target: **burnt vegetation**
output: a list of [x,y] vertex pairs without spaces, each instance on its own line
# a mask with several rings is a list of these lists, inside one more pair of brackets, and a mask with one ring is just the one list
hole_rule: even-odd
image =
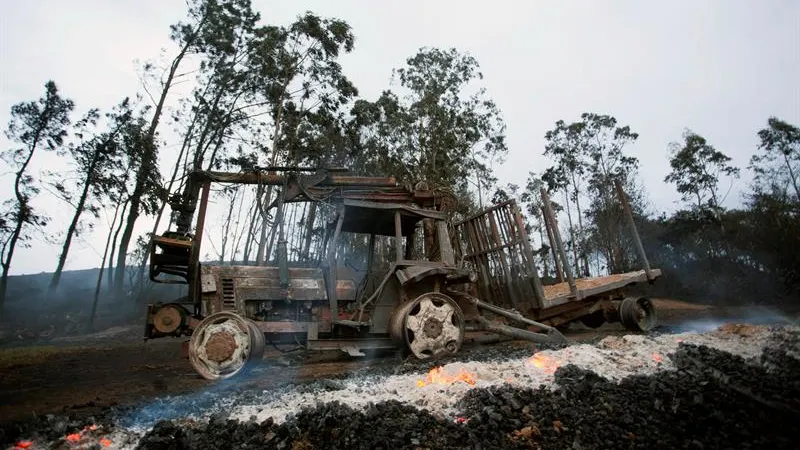
[[[171,61],[142,64],[142,89],[106,112],[93,108],[78,119],[75,104],[48,80],[43,97],[13,106],[2,153],[7,196],[0,212],[0,320],[8,322],[24,312],[35,318],[45,305],[80,296],[72,311],[81,317],[81,331],[90,330],[97,310],[133,310],[156,294],[146,275],[148,237],[171,224],[178,207],[198,202],[184,180],[190,170],[248,171],[261,166],[344,166],[359,174],[393,175],[407,185],[426,185],[452,200],[452,214],[459,217],[503,199],[516,198],[523,203],[543,279],[557,279],[554,254],[547,246],[539,189],[545,188],[553,200],[573,273],[582,277],[638,269],[636,254],[614,195],[613,182],[619,179],[628,193],[652,266],[661,268],[669,281],[656,293],[706,302],[757,302],[796,306],[800,285],[800,199],[800,128],[775,117],[766,118],[748,167],[740,167],[696,131],[687,130],[680,141],[665,145],[665,158],[672,169],[663,182],[676,188],[685,207],[668,215],[654,210],[647,200],[637,159],[630,152],[640,135],[614,116],[589,111],[574,119],[557,120],[546,136],[545,154],[552,166],[533,169],[524,186],[500,183],[491,170],[508,152],[502,113],[484,88],[478,60],[456,49],[422,48],[392,73],[393,85],[375,99],[363,98],[341,68],[340,57],[356,49],[356,34],[346,22],[308,12],[286,25],[266,24],[247,0],[191,0],[185,18],[169,30],[175,49]],[[203,259],[226,263],[261,264],[275,258],[275,216],[264,208],[279,195],[272,186],[233,186],[213,194],[224,206],[222,225],[209,232],[213,249]],[[313,207],[291,212],[290,224],[302,227],[291,247],[298,260],[313,261],[310,242],[319,238],[324,214]],[[12,277],[15,258],[35,241],[43,240],[59,250],[49,253],[54,274],[35,277]],[[98,270],[74,286],[63,281],[72,249],[90,240],[98,252]],[[739,178],[751,180],[736,208],[725,208],[728,187]],[[52,200],[62,201],[71,218],[55,221],[44,212]],[[190,80],[195,88],[182,97],[172,87]],[[151,232],[142,233],[142,218],[154,223]],[[68,171],[46,169],[62,164]]]

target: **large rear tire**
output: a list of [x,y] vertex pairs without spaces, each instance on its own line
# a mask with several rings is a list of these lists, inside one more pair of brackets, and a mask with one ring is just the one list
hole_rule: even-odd
[[456,353],[462,345],[464,336],[464,319],[462,310],[453,299],[443,293],[431,292],[422,295],[397,307],[390,319],[390,333],[395,342],[405,347],[417,358],[423,360],[438,357],[443,355]]

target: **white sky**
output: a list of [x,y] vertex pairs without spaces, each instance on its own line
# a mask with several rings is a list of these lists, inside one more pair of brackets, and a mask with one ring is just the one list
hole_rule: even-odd
[[[641,173],[655,210],[673,210],[678,194],[662,181],[668,171],[667,144],[680,139],[683,128],[692,128],[743,168],[756,147],[756,133],[772,114],[797,125],[800,121],[800,2],[795,0],[613,1],[402,1],[280,1],[253,0],[265,23],[287,24],[306,10],[347,20],[358,39],[353,53],[342,58],[343,68],[365,98],[373,99],[388,86],[391,71],[422,46],[453,47],[472,53],[480,62],[488,92],[504,113],[510,150],[507,162],[496,170],[501,182],[524,183],[529,170],[541,170],[549,164],[542,156],[544,135],[557,119],[576,120],[583,111],[611,114],[640,134],[640,140],[627,151],[641,160]],[[134,60],[158,59],[162,48],[173,55],[168,26],[185,16],[185,3],[177,0],[0,0],[0,122],[5,129],[11,105],[41,97],[45,80],[54,79],[64,95],[75,100],[81,112],[90,107],[108,109],[124,97],[141,91]],[[54,270],[59,247],[38,242],[16,254],[11,272],[16,274]],[[67,269],[98,267],[106,231],[105,225],[73,246]],[[68,209],[52,200],[42,199],[39,204],[54,218],[54,228],[67,221]],[[745,171],[728,198],[728,206],[735,205],[750,175]],[[0,177],[0,197],[10,197],[10,179]],[[53,157],[41,152],[36,167],[51,166]],[[4,152],[10,145],[1,139]]]

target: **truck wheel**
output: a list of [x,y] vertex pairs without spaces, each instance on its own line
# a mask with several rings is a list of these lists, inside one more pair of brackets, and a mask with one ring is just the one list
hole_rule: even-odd
[[204,319],[193,332],[189,344],[189,359],[194,369],[203,377],[210,380],[226,379],[245,373],[257,365],[262,358],[265,346],[265,340],[263,332],[257,327],[255,323],[235,313],[226,311],[213,314]]
[[397,307],[390,319],[389,328],[392,338],[399,344],[404,346],[419,359],[427,359],[457,352],[462,344],[464,335],[464,320],[463,313],[458,305],[452,298],[442,293],[430,292],[422,295]]
[[654,328],[657,322],[657,317],[655,308],[649,299],[641,297],[627,297],[621,303],[619,307],[620,321],[626,329],[633,331],[649,331]]

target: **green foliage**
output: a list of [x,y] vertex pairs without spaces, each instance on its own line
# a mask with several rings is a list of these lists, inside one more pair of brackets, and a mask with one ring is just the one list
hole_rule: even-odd
[[750,166],[755,175],[755,186],[759,189],[770,191],[776,190],[781,191],[793,190],[795,201],[800,201],[800,188],[798,184],[798,176],[800,176],[800,128],[771,116],[768,120],[768,126],[758,132],[761,154],[755,154],[751,157]]
[[729,164],[732,159],[707,143],[706,139],[690,130],[685,130],[683,137],[684,141],[682,144],[674,143],[670,144],[672,155],[670,159],[671,173],[665,177],[665,182],[675,184],[684,201],[695,202],[694,206],[699,209],[708,208],[717,211],[720,207],[719,188],[720,176],[739,178],[739,169]]
[[376,102],[358,101],[351,110],[352,122],[350,135],[355,137],[359,149],[371,162],[370,166],[398,176],[404,181],[411,183],[425,182],[430,186],[464,192],[470,184],[478,190],[479,197],[496,181],[491,174],[491,164],[501,161],[506,154],[505,125],[496,104],[487,97],[486,89],[473,87],[473,83],[483,78],[476,59],[455,49],[421,48],[417,54],[407,59],[405,66],[394,71],[394,77],[404,91],[402,96],[386,90]]

